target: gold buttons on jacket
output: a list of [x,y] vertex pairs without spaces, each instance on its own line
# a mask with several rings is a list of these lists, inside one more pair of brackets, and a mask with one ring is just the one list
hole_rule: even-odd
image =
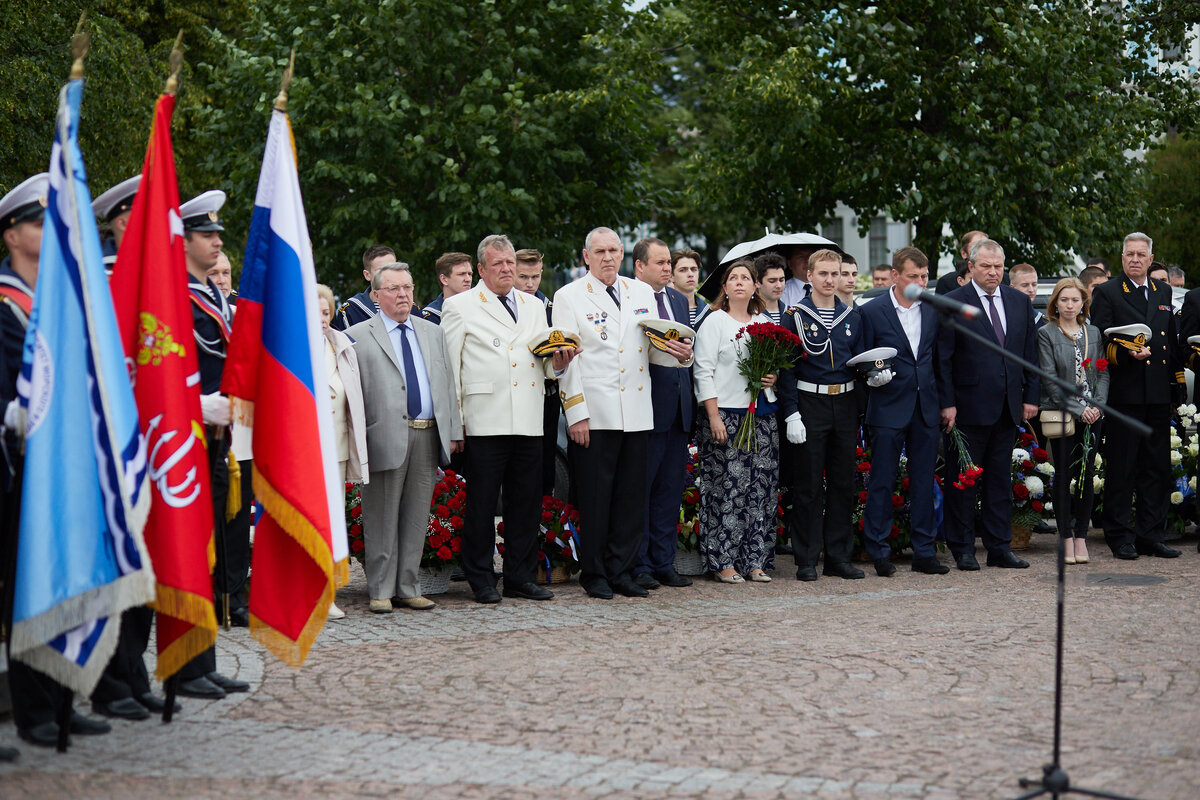
[[620,371],[622,373],[626,372],[625,371],[625,368],[621,368]]
[[640,391],[644,388],[643,387],[639,385],[637,388],[639,392]]
[[518,386],[518,382],[514,381],[513,385],[514,387]]
[[623,353],[623,348],[619,348],[619,353]]
[[644,368],[641,366],[639,366],[639,372],[644,371]]
[[641,353],[643,348],[640,345],[638,348],[638,352]]
[[621,386],[620,389],[621,392],[625,391],[626,386]]
[[515,362],[513,362],[512,365],[513,368],[517,367],[517,363]]

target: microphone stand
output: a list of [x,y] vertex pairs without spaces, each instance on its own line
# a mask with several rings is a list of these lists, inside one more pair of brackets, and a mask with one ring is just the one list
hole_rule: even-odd
[[[1056,551],[1057,573],[1053,735],[1052,761],[1044,766],[1041,778],[1019,778],[1019,786],[1033,789],[1019,796],[1014,800],[1026,800],[1046,794],[1057,800],[1063,795],[1071,793],[1114,800],[1134,800],[1127,796],[1071,785],[1068,774],[1061,765],[1062,696],[1065,590],[1065,547],[1061,531],[1057,531]],[[1091,398],[1085,398],[1079,386],[1071,383],[1007,350],[996,342],[958,322],[953,311],[942,307],[934,306],[944,324],[962,333],[967,338],[1054,385],[1060,390],[1060,409],[1064,414],[1068,414],[1067,397],[1077,397],[1102,410],[1107,416],[1147,437],[1151,435],[1152,429],[1146,424]],[[1069,480],[1069,455],[1066,447],[1053,448],[1056,480]]]

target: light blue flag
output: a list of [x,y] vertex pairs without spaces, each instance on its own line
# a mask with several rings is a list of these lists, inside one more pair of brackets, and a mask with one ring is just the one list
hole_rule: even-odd
[[82,80],[73,80],[62,89],[57,113],[38,275],[18,389],[27,417],[26,439],[11,647],[12,655],[79,693],[90,694],[115,648],[121,611],[153,600],[155,581],[142,537],[150,502],[146,471],[146,451],[105,273],[99,238],[77,138]]

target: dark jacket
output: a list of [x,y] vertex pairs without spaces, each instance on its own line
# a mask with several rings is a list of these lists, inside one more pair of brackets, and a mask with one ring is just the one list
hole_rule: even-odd
[[1123,275],[1093,288],[1090,322],[1103,333],[1109,328],[1139,323],[1148,325],[1152,333],[1146,344],[1151,350],[1151,356],[1143,361],[1133,358],[1130,351],[1106,338],[1105,356],[1108,360],[1111,377],[1109,401],[1118,405],[1140,405],[1171,404],[1182,398],[1178,393],[1184,384],[1183,363],[1177,335],[1170,287],[1166,284],[1148,279],[1149,301],[1130,279]]

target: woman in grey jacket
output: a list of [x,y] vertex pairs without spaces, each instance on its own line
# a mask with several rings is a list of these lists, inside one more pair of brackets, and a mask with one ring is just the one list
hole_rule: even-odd
[[[1089,300],[1084,286],[1076,277],[1067,277],[1056,284],[1046,309],[1049,322],[1038,331],[1038,353],[1041,367],[1068,382],[1080,385],[1086,397],[1106,402],[1110,377],[1101,360],[1103,343],[1100,331],[1088,323]],[[1064,537],[1065,559],[1067,564],[1087,563],[1089,559],[1085,539],[1092,514],[1094,495],[1095,454],[1100,440],[1100,412],[1097,407],[1073,395],[1065,399],[1065,407],[1076,421],[1074,435],[1048,440],[1057,464],[1061,448],[1066,448],[1069,473],[1055,476],[1053,497],[1055,518],[1059,532]],[[1058,410],[1064,408],[1062,393],[1056,385],[1044,380],[1041,385],[1040,410]],[[1089,442],[1087,459],[1084,464],[1085,441]]]

